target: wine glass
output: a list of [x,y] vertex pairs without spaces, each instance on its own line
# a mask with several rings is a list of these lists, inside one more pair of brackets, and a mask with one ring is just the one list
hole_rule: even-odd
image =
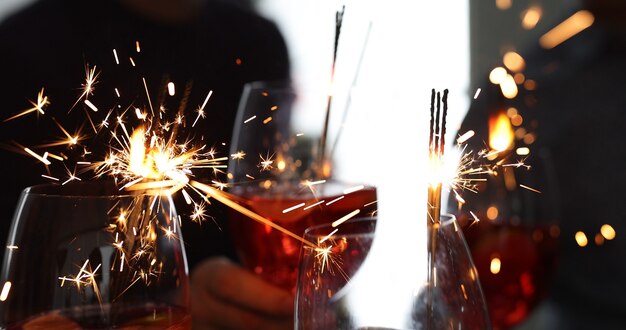
[[459,214],[476,267],[481,275],[482,283],[494,329],[510,329],[523,323],[548,294],[558,259],[558,242],[560,234],[558,219],[559,194],[555,180],[556,175],[551,155],[544,150],[538,150],[519,167],[501,167],[496,170],[498,175],[490,177],[478,186],[479,194],[467,194],[465,198],[468,206],[481,221],[477,222],[466,214]]
[[[299,111],[302,98],[288,81],[252,82],[245,86],[237,116],[231,147],[231,159],[229,163],[229,191],[247,208],[300,237],[306,228],[313,225],[337,220],[343,217],[372,213],[375,209],[376,189],[365,184],[343,182],[329,176],[327,172],[329,167],[318,155],[318,145],[316,136],[301,133],[294,129],[293,115]],[[272,283],[288,290],[295,290],[300,242],[281,231],[264,224],[258,223],[232,209],[229,216],[233,240],[243,265]]]
[[[377,228],[376,218],[367,218],[351,220],[336,228],[332,224],[316,226],[305,230],[304,239],[317,245],[314,249],[304,244],[301,251],[301,263],[298,276],[295,317],[295,329],[490,329],[490,323],[478,276],[459,226],[453,216],[442,216],[442,221],[433,227],[436,232],[432,279],[428,281],[428,262],[411,256],[423,256],[425,260],[428,254],[420,251],[391,251],[381,249],[389,243]],[[425,266],[413,274],[410,270],[413,265]],[[388,260],[397,260],[394,267],[389,267]],[[432,313],[428,313],[428,306],[432,307]],[[410,275],[403,278],[397,274]]]
[[188,274],[184,250],[175,209],[166,197],[142,195],[122,195],[113,182],[73,182],[65,185],[45,185],[29,187],[23,191],[16,209],[9,237],[1,275],[2,290],[0,296],[0,326],[9,329],[101,329],[110,328],[133,329],[191,329]]

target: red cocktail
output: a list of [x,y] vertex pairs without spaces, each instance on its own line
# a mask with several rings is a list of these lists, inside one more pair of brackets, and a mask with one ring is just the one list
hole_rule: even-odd
[[[300,236],[304,233],[305,229],[314,225],[333,222],[350,215],[366,216],[376,210],[376,189],[370,186],[352,185],[332,181],[326,183],[310,186],[297,183],[252,183],[234,187],[232,193],[240,197],[245,206],[256,213]],[[292,291],[295,287],[301,242],[266,225],[261,224],[234,211],[230,211],[231,226],[235,244],[240,258],[245,267],[258,274],[273,284]]]

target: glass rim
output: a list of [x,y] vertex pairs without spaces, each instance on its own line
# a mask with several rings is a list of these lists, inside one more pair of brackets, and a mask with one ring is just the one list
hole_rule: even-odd
[[288,78],[284,79],[262,80],[257,80],[248,82],[244,84],[244,88],[249,88],[250,90],[266,88],[282,89],[286,90],[295,91],[293,84],[293,80]]
[[59,198],[71,198],[94,199],[129,198],[134,198],[152,195],[140,192],[133,193],[126,191],[120,190],[114,180],[95,180],[93,181],[74,181],[66,184],[46,183],[29,186],[22,190],[22,194],[30,196],[35,196]]
[[[336,227],[332,227],[332,223],[325,223],[316,225],[306,228],[303,234],[303,237],[322,238],[328,236],[333,230],[338,229],[338,231],[332,236],[337,236],[343,238],[347,238],[359,236],[369,235],[373,235],[375,231],[376,224],[378,220],[377,216],[368,216],[366,217],[360,217],[351,219]],[[369,223],[375,223],[371,231],[365,231],[356,233],[354,232],[349,232],[341,233],[341,226],[352,224],[365,223]],[[314,234],[313,232],[324,228],[329,229],[327,233]]]

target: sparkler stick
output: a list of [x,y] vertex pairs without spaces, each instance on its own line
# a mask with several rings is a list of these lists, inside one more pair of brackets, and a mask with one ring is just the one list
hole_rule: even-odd
[[[319,158],[319,170],[321,171],[320,176],[324,178],[324,167],[326,159],[325,152],[326,154],[326,148],[329,124],[330,115],[332,102],[332,89],[328,94],[326,111],[323,129],[322,134],[320,141]],[[332,88],[334,84],[335,70],[336,61],[337,57],[338,47],[339,38],[343,21],[343,17],[345,10],[345,4],[341,10],[336,12],[336,18],[333,59],[331,70],[330,87]]]
[[[334,141],[332,148],[330,152],[330,159],[333,159],[333,156],[337,148],[338,143],[342,134],[343,130],[352,101],[352,92],[348,93],[348,98],[345,105],[341,122],[341,125]],[[351,89],[354,89],[357,84],[358,79],[361,69],[365,53],[368,43],[372,26],[372,22],[370,21],[364,43],[361,51],[356,70],[354,77],[352,82]]]
[[[428,189],[428,205],[427,228],[429,236],[429,268],[428,275],[429,283],[434,283],[435,278],[436,240],[437,231],[440,224],[442,182],[441,178],[442,164],[442,159],[445,149],[445,139],[447,108],[447,103],[448,89],[444,90],[443,97],[433,89],[431,93],[430,122],[429,153],[431,182]],[[433,290],[433,285],[429,285],[427,295],[427,328],[431,330],[434,317]],[[443,114],[441,111],[441,106],[443,102]]]

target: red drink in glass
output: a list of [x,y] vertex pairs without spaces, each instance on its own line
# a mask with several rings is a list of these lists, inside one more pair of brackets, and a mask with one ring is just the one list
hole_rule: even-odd
[[479,274],[482,287],[487,303],[494,330],[508,329],[520,323],[527,318],[534,308],[547,294],[556,262],[557,242],[559,234],[558,226],[534,226],[530,227],[523,224],[515,225],[509,223],[491,222],[487,220],[478,223],[465,230],[466,239]]
[[[331,181],[320,185],[304,186],[299,183],[274,183],[268,186],[263,184],[253,183],[234,187],[232,193],[240,197],[245,206],[249,209],[299,236],[303,234],[306,228],[316,225],[333,222],[359,209],[358,217],[370,215],[376,208],[376,188],[369,186],[352,185]],[[230,223],[234,242],[239,256],[244,266],[273,284],[289,290],[295,289],[301,242],[269,226],[257,222],[235,211],[230,210]]]
[[98,329],[108,329],[112,328],[124,330],[187,330],[192,328],[191,314],[188,308],[177,306],[156,306],[150,304],[140,307],[126,307],[112,313],[109,305],[96,305],[86,306],[60,311],[54,311],[30,318],[22,322],[7,326],[8,330],[44,329],[67,330]]

